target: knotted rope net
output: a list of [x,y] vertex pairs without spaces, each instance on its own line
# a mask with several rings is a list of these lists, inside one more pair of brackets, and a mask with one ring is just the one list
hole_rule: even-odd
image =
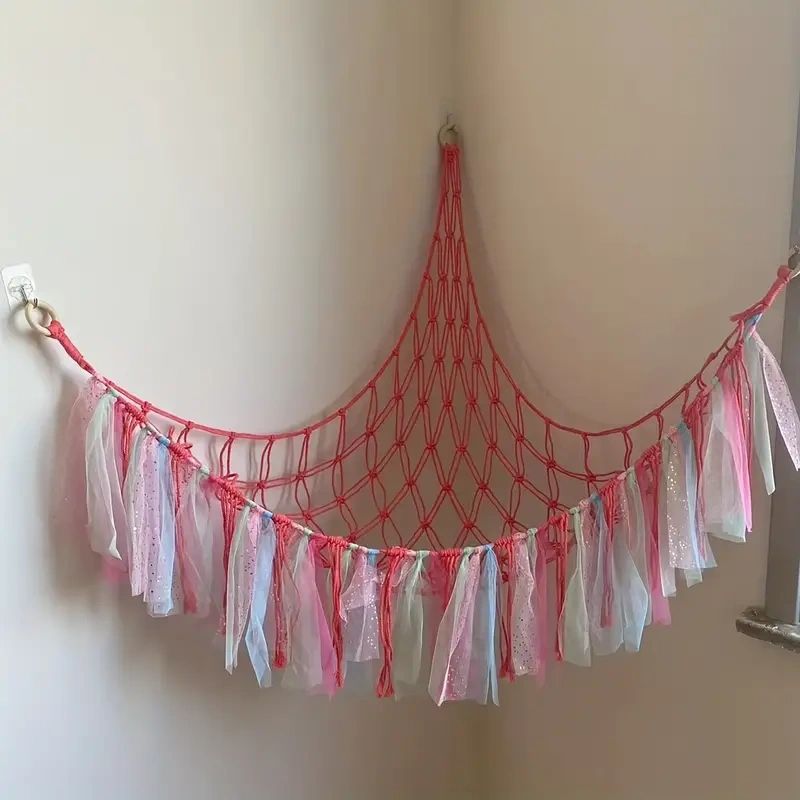
[[[678,418],[705,385],[710,372],[741,339],[742,320],[758,311],[755,307],[739,316],[739,324],[718,350],[710,354],[700,371],[666,401],[631,424],[600,431],[588,431],[564,425],[544,414],[523,392],[496,349],[480,307],[468,257],[462,212],[462,191],[459,147],[447,144],[442,149],[442,168],[435,226],[419,288],[410,313],[389,356],[350,401],[313,424],[283,433],[258,434],[232,431],[195,423],[145,402],[111,381],[105,381],[149,415],[168,421],[168,437],[184,445],[211,439],[218,474],[234,480],[244,495],[315,530],[372,545],[438,550],[485,543],[537,526],[557,552],[561,539],[555,521],[575,501],[596,491],[635,460],[647,446],[661,439],[666,425]],[[81,365],[92,370],[57,324],[53,333]],[[774,293],[786,282],[777,281]]]

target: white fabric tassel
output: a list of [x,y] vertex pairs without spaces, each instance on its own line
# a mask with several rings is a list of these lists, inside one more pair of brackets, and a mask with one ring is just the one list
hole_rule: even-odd
[[752,335],[745,340],[744,351],[746,368],[751,390],[753,413],[752,426],[755,449],[764,480],[766,492],[771,495],[775,490],[771,443],[768,424],[762,356],[761,352]]
[[570,510],[576,546],[575,551],[576,555],[575,568],[569,582],[566,593],[563,613],[564,659],[572,663],[581,666],[591,666],[591,654],[586,592],[585,542],[583,528],[583,509],[574,508]]
[[85,440],[87,505],[90,543],[95,552],[122,561],[121,549],[127,553],[127,524],[122,497],[122,485],[119,463],[116,452],[115,421],[115,397],[109,391],[99,399],[87,428]]
[[236,619],[239,593],[243,590],[242,583],[244,579],[244,553],[251,509],[245,505],[240,511],[230,549],[228,561],[226,608],[225,641],[225,662],[227,671],[231,674],[237,663],[237,655],[241,634],[241,630]]

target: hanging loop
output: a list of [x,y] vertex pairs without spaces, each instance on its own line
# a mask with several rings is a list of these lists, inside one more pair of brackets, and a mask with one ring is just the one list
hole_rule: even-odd
[[457,144],[458,130],[456,124],[452,120],[452,114],[447,113],[446,123],[440,127],[438,134],[438,139],[441,147],[444,147],[449,144]]
[[51,323],[57,321],[57,314],[54,308],[48,303],[37,298],[26,300],[24,310],[26,319],[31,328],[38,333],[44,336],[51,337],[52,335],[49,329],[37,318],[42,316],[36,312],[43,312],[44,316],[49,318]]

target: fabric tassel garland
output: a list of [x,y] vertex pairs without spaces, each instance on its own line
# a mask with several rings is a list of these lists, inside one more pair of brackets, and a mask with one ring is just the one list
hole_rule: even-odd
[[[132,595],[141,596],[152,615],[222,613],[226,669],[233,671],[243,638],[259,686],[282,685],[330,695],[368,675],[382,698],[413,687],[426,690],[437,704],[454,700],[498,703],[498,674],[544,676],[550,643],[547,562],[554,561],[558,651],[569,662],[587,667],[595,656],[640,649],[645,625],[670,623],[668,597],[676,592],[676,573],[692,586],[715,563],[708,534],[741,542],[752,525],[750,457],[755,452],[768,493],[774,489],[767,397],[792,462],[800,468],[800,422],[778,362],[752,327],[723,360],[714,381],[683,408],[685,417],[632,465],[577,506],[552,518],[544,530],[516,531],[499,543],[435,553],[394,548],[376,550],[307,530],[244,499],[233,482],[202,469],[185,444],[159,434],[124,397],[92,377],[76,404],[73,416],[81,425],[89,540],[93,549],[128,574]],[[557,531],[552,541],[543,533]]]

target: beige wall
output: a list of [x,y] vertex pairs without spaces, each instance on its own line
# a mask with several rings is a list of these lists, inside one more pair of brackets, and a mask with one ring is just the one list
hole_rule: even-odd
[[[787,249],[796,118],[800,79],[800,5],[794,0],[721,0],[653,2],[485,2],[466,0],[459,5],[457,110],[465,133],[465,164],[479,230],[472,229],[473,254],[482,284],[490,286],[533,372],[524,385],[548,387],[545,405],[589,424],[620,422],[650,408],[689,375],[728,330],[727,317],[764,292]],[[717,546],[720,568],[673,603],[673,628],[647,631],[642,654],[602,659],[591,670],[555,669],[543,691],[524,679],[503,691],[501,715],[489,716],[483,746],[493,753],[495,797],[573,800],[706,800],[717,798],[788,800],[800,796],[794,731],[800,711],[798,658],[735,634],[734,618],[745,605],[762,600],[768,519],[765,497],[757,495],[755,532],[748,546]],[[772,343],[780,329],[780,309],[763,323]]]
[[[410,298],[425,248],[437,183],[436,130],[449,103],[451,2],[379,0],[266,2],[191,0],[127,2],[14,0],[0,4],[0,264],[32,262],[43,295],[55,304],[75,338],[100,367],[146,395],[191,416],[232,426],[280,428],[311,416],[340,396],[373,361]],[[0,325],[0,508],[3,551],[0,566],[0,794],[4,800],[59,798],[290,800],[313,797],[358,799],[464,795],[472,774],[470,708],[437,709],[427,700],[391,704],[351,696],[335,701],[257,689],[246,661],[230,679],[212,628],[179,620],[152,621],[137,601],[109,598],[86,546],[67,539],[60,508],[48,523],[50,448],[58,417],[57,396],[66,363],[49,344],[38,351],[20,322]]]

